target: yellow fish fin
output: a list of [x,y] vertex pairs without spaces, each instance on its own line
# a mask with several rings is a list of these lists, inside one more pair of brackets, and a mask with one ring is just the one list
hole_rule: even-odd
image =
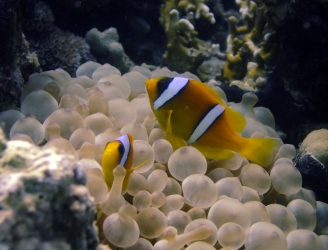
[[275,155],[276,151],[277,148],[283,144],[280,140],[271,138],[245,138],[247,141],[243,148],[239,153],[244,157],[257,164],[263,167],[268,167],[272,161]]
[[144,161],[136,166],[132,168],[126,169],[126,175],[123,182],[122,189],[124,191],[126,191],[128,184],[129,180],[129,176],[133,173],[132,172],[139,168],[145,164],[150,160],[148,159]]
[[192,143],[191,147],[192,146],[199,150],[207,159],[220,160],[224,160],[229,159],[234,157],[234,155],[233,151],[227,149],[219,148],[208,147],[197,145],[193,145]]
[[169,110],[167,111],[166,126],[166,131],[164,132],[171,134],[172,134],[171,121],[171,116],[173,112],[173,110]]
[[126,170],[128,174],[129,172],[130,174],[137,169],[141,167],[149,161],[149,159],[146,160],[142,162],[136,166],[132,168]]
[[174,150],[175,150],[179,148],[183,147],[187,145],[185,141],[182,139],[170,133],[166,133],[166,138],[171,144]]
[[224,112],[227,114],[227,118],[228,117],[232,127],[233,127],[235,132],[238,133],[239,133],[245,128],[246,124],[246,120],[244,116],[240,113],[239,112],[234,110],[230,108],[226,108]]
[[169,109],[166,122],[166,138],[171,144],[174,150],[175,150],[182,147],[186,146],[186,142],[182,139],[172,134],[171,123],[171,116],[173,111]]

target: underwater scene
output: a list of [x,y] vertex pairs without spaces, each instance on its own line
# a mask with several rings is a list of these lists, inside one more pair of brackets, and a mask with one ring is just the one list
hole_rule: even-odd
[[328,250],[328,1],[318,0],[74,0],[61,1],[46,0],[0,0],[0,250],[292,250]]

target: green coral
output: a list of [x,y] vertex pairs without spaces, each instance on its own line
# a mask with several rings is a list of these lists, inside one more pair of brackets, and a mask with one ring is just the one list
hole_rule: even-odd
[[194,23],[194,19],[198,19],[201,17],[207,20],[212,24],[214,24],[215,20],[214,16],[210,11],[209,13],[209,8],[204,4],[205,0],[164,0],[165,4],[161,4],[160,15],[160,20],[165,30],[169,29],[170,22],[170,18],[169,18],[171,10],[175,9],[184,14],[184,15],[188,15],[187,18],[189,22]]
[[229,80],[230,81],[236,79],[241,79],[245,73],[246,72],[245,67],[247,62],[246,59],[244,51],[242,48],[243,43],[240,39],[236,38],[234,38],[231,43],[231,48],[227,53],[227,63],[224,65],[223,70],[223,75],[225,80]]
[[[195,72],[202,62],[217,52],[218,46],[210,44],[197,38],[198,33],[193,26],[194,19],[197,19],[201,17],[205,18],[214,24],[215,20],[213,14],[209,12],[209,8],[202,1],[185,0],[181,1],[177,0],[166,0],[164,4],[161,7],[161,16],[160,20],[165,30],[168,39],[167,50],[164,55],[163,58],[164,63],[170,66],[170,68],[180,71],[188,71]],[[187,15],[187,19],[181,18],[180,20],[180,12]]]
[[223,70],[221,78],[224,82],[229,83],[234,80],[240,80],[245,77],[244,81],[251,85],[258,86],[262,85],[259,79],[263,79],[267,74],[266,64],[275,58],[279,51],[278,41],[275,32],[270,30],[270,23],[267,19],[265,5],[259,0],[255,2],[248,0],[236,0],[236,4],[241,8],[239,9],[244,25],[238,26],[236,17],[233,16],[229,17],[230,29],[231,32],[227,39],[227,62]]
[[109,63],[114,66],[118,68],[122,73],[128,72],[132,66],[132,63],[129,58],[125,53],[122,45],[118,42],[119,38],[116,28],[110,28],[102,32],[101,32],[96,28],[89,30],[86,35],[86,39],[89,45],[90,45],[90,49],[92,53],[96,58],[98,62],[103,63]]

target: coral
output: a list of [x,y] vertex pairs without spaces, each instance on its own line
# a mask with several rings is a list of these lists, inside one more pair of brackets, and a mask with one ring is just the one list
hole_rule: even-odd
[[169,16],[172,9],[176,9],[186,15],[188,14],[188,20],[193,23],[194,19],[198,19],[201,17],[205,18],[208,21],[213,24],[215,21],[214,15],[210,12],[209,13],[209,8],[204,4],[204,0],[196,1],[198,0],[167,0],[164,2],[166,3],[161,5],[160,13],[161,17],[161,22],[165,30],[169,29],[170,24],[170,20]]
[[[77,67],[82,63],[93,59],[93,57],[90,53],[88,44],[84,40],[83,38],[76,36],[72,33],[57,29],[51,33],[48,37],[41,41],[31,41],[31,46],[35,48],[38,54],[41,67],[45,70],[52,68],[62,68],[68,72],[73,75]],[[37,42],[42,43],[42,45],[38,45]],[[70,48],[70,50],[67,49]]]
[[[229,81],[237,79],[240,79],[245,75],[246,71],[245,67],[247,62],[246,59],[244,50],[242,48],[242,41],[237,38],[233,38],[231,42],[229,40],[228,43],[230,42],[230,46],[228,46],[227,55],[227,62],[224,66],[222,74],[223,78],[223,80],[227,80]],[[230,36],[233,34],[232,32]]]
[[222,70],[221,80],[229,84],[232,80],[242,80],[244,77],[244,83],[238,86],[241,87],[250,85],[255,90],[262,87],[268,72],[267,69],[267,64],[275,58],[279,51],[279,44],[275,33],[270,26],[270,21],[266,14],[266,7],[261,0],[256,1],[246,0],[236,0],[236,3],[239,7],[239,11],[244,24],[240,26],[237,25],[237,19],[234,15],[229,17],[230,29],[230,34],[227,39],[227,62]]
[[313,189],[320,200],[327,202],[328,188],[327,182],[328,178],[328,160],[327,156],[328,140],[328,130],[324,129],[320,129],[310,132],[300,146],[300,150],[298,152],[295,160],[297,169],[298,168],[303,176],[303,185],[307,185]]
[[91,51],[100,63],[109,63],[113,65],[123,72],[127,72],[132,67],[132,63],[127,55],[126,55],[122,46],[118,41],[119,37],[116,28],[110,28],[102,32],[100,32],[96,27],[87,32],[86,37],[87,42],[90,46]]
[[43,70],[48,70],[54,68],[61,68],[67,71],[72,75],[74,75],[76,68],[82,63],[93,59],[93,57],[90,53],[89,47],[84,39],[69,32],[63,31],[55,26],[54,21],[53,13],[47,5],[40,1],[35,4],[32,17],[26,19],[23,23],[23,29],[27,39],[30,44],[30,49],[36,52],[41,66]]
[[319,129],[321,130],[316,130],[309,133],[302,143],[300,147],[300,151],[304,152],[302,153],[313,155],[311,156],[327,168],[328,165],[328,157],[327,153],[328,141],[328,130],[324,129]]
[[81,168],[71,156],[58,154],[55,149],[41,150],[27,142],[15,141],[5,142],[1,133],[1,144],[0,176],[1,190],[0,203],[1,207],[0,240],[0,247],[6,249],[95,249],[98,244],[93,220],[95,212],[93,201],[85,186],[86,180],[85,175]]
[[[209,57],[217,52],[218,46],[214,44],[212,45],[197,38],[198,34],[192,23],[194,19],[202,16],[209,20],[213,24],[215,21],[214,16],[209,11],[208,7],[201,1],[184,1],[170,0],[161,5],[161,16],[160,21],[165,30],[168,41],[167,46],[167,50],[163,56],[164,64],[168,64],[172,69],[180,71],[187,71],[196,72],[197,68],[201,65],[204,60],[209,58]],[[179,9],[189,15],[188,19],[180,18]]]

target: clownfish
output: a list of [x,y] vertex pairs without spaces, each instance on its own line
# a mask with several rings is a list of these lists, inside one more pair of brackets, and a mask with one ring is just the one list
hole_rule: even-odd
[[113,172],[114,168],[118,165],[124,166],[126,170],[126,175],[124,179],[122,189],[124,192],[127,188],[129,177],[133,171],[143,165],[146,161],[133,168],[132,169],[133,157],[133,142],[134,140],[132,134],[125,134],[113,141],[107,143],[102,158],[102,167],[105,178],[105,182],[107,185],[109,192],[114,180]]
[[275,149],[282,144],[278,139],[266,138],[245,138],[239,135],[246,125],[246,121],[242,114],[230,108],[224,103],[219,95],[210,87],[198,81],[181,77],[160,77],[150,79],[146,81],[146,87],[151,107],[159,123],[167,134],[167,139],[175,149],[185,146],[186,142],[200,151],[206,158],[213,159],[227,159],[233,157],[233,150],[249,160],[264,167],[268,166],[272,160]]

